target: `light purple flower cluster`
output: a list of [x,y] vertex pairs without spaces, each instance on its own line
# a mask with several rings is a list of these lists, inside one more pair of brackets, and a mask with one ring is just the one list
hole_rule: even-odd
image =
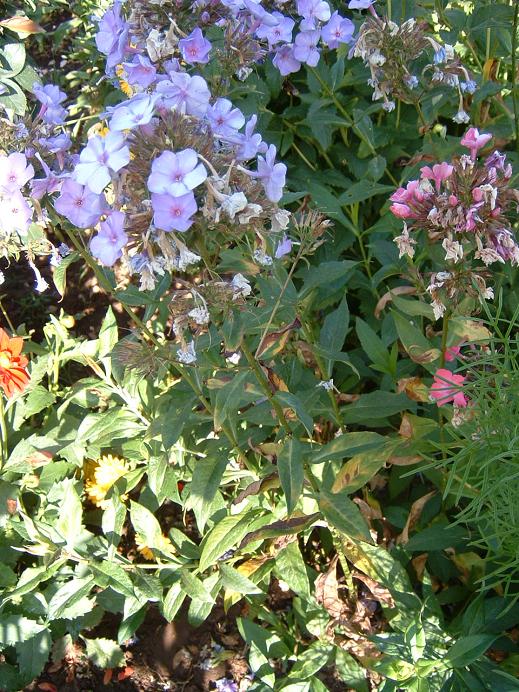
[[26,235],[33,216],[33,211],[22,193],[23,188],[34,176],[35,172],[33,166],[27,162],[27,157],[22,153],[16,152],[9,155],[0,157],[0,217],[2,221],[2,232],[6,235],[16,233],[22,236]]

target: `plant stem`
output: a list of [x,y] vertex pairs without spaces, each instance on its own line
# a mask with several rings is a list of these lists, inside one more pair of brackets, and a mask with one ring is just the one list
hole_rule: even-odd
[[516,146],[517,151],[519,152],[519,97],[517,91],[516,81],[517,75],[517,61],[518,45],[519,11],[519,3],[515,2],[512,32],[512,45],[511,68],[511,86],[514,111],[515,132]]
[[275,398],[271,390],[268,380],[255,357],[252,353],[244,340],[240,347],[257,379],[258,383],[272,406],[275,412],[280,424],[285,430],[288,435],[292,435],[292,430],[284,415],[283,410],[280,404]]
[[5,417],[5,410],[4,399],[3,395],[0,395],[0,469],[2,469],[4,464],[7,460],[8,456],[7,441],[7,431]]
[[271,313],[268,321],[263,331],[257,348],[254,357],[257,358],[265,337],[266,337],[281,303],[282,298],[286,290],[294,272],[304,251],[303,243],[302,243],[290,269],[282,288]]

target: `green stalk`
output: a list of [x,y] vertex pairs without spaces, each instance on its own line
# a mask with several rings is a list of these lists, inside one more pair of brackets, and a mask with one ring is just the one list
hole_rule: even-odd
[[285,430],[287,434],[291,436],[293,431],[285,417],[281,406],[272,393],[268,380],[256,359],[248,347],[244,339],[240,347],[254,374],[258,383],[272,406],[275,412],[280,424]]
[[515,2],[512,33],[512,47],[511,70],[511,86],[514,111],[515,135],[517,152],[519,152],[519,98],[516,85],[517,71],[518,36],[519,14],[519,3]]
[[0,395],[0,470],[7,460],[8,456],[7,441],[7,431],[5,417],[5,406],[4,399],[3,395]]

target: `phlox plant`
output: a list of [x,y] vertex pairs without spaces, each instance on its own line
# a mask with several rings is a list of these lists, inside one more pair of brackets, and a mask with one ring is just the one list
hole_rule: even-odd
[[[218,689],[327,690],[331,673],[349,688],[389,690],[517,689],[517,645],[507,631],[517,623],[515,546],[514,443],[496,422],[515,413],[514,293],[519,252],[516,241],[519,105],[515,88],[518,11],[507,3],[423,3],[352,1],[340,6],[325,1],[115,2],[91,21],[92,44],[105,59],[105,103],[85,121],[74,121],[77,108],[64,88],[30,71],[31,83],[9,83],[0,126],[0,246],[3,258],[27,260],[38,292],[67,293],[67,282],[81,267],[113,301],[93,339],[75,334],[73,315],[50,314],[40,343],[28,325],[7,324],[0,336],[1,433],[0,500],[0,689],[18,690],[42,673],[49,658],[72,673],[78,655],[105,669],[125,668],[128,647],[153,605],[168,623],[183,619],[198,628],[218,606],[237,615],[237,629],[247,648],[248,674],[241,680],[223,679]],[[288,609],[271,608],[273,588],[287,595]],[[113,640],[99,635],[109,613],[117,624]],[[24,87],[27,107],[15,98]]]

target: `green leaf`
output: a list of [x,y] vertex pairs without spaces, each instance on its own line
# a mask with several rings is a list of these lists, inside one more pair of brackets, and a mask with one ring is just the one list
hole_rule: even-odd
[[39,676],[48,660],[50,653],[52,644],[52,640],[49,631],[45,630],[32,637],[16,644],[17,659],[20,673],[25,681],[30,682],[38,676]]
[[277,464],[279,476],[282,488],[286,498],[287,508],[287,514],[290,515],[293,511],[302,493],[304,480],[304,469],[303,448],[300,442],[294,438],[289,438],[283,445],[277,457]]
[[335,438],[312,454],[311,459],[311,463],[321,463],[336,459],[342,459],[347,457],[351,457],[357,454],[368,450],[380,448],[385,445],[386,439],[381,435],[374,432],[349,432],[341,435]]
[[136,533],[144,539],[147,546],[164,552],[165,548],[163,537],[162,530],[158,521],[153,514],[144,506],[134,501],[131,501],[130,510],[131,521]]
[[118,331],[116,319],[111,306],[109,306],[106,314],[101,326],[99,334],[99,359],[111,353],[118,341]]
[[459,639],[447,652],[444,660],[450,667],[459,668],[467,666],[482,656],[497,638],[498,635],[490,634],[474,634]]
[[0,645],[4,646],[12,646],[20,642],[24,642],[45,630],[46,626],[35,621],[25,617],[20,614],[14,615],[3,615],[0,619]]
[[181,569],[181,585],[186,595],[187,595],[192,599],[198,600],[208,604],[214,604],[215,600],[202,581],[197,578],[190,572],[186,569]]
[[342,490],[351,494],[362,487],[371,480],[376,473],[383,467],[393,452],[397,443],[388,442],[384,447],[370,451],[363,452],[352,457],[340,470],[336,476],[331,490],[336,493]]
[[347,651],[341,648],[337,647],[335,657],[335,668],[340,679],[350,688],[359,692],[368,692],[368,687],[366,679],[366,671]]
[[279,401],[283,407],[292,409],[296,414],[299,421],[304,427],[311,437],[313,430],[313,420],[309,413],[308,413],[304,404],[297,396],[289,392],[283,391],[277,391],[274,398]]
[[293,678],[302,680],[306,680],[314,675],[322,668],[327,665],[333,649],[333,645],[318,641],[313,643],[306,649],[299,653],[296,661],[289,674],[289,678]]
[[66,273],[69,266],[80,259],[80,255],[78,252],[74,251],[62,258],[59,264],[55,267],[52,275],[54,284],[61,297],[64,296],[66,288]]
[[118,593],[130,597],[134,597],[135,595],[132,581],[122,566],[114,562],[103,561],[98,563],[91,562],[91,567],[97,585],[103,588],[109,587]]
[[242,594],[259,594],[264,592],[256,584],[237,570],[223,563],[219,565],[220,576],[223,586],[227,589]]
[[349,273],[358,263],[350,260],[344,260],[342,261],[334,261],[324,262],[317,266],[310,267],[305,274],[305,279],[303,287],[299,294],[301,300],[308,296],[311,291],[325,284],[328,284],[339,279],[345,279]]
[[339,196],[340,205],[346,206],[361,202],[377,195],[386,195],[390,192],[394,192],[394,187],[373,182],[369,180],[364,180],[350,186],[347,191],[346,191]]
[[103,669],[123,667],[125,664],[125,657],[123,652],[117,643],[113,640],[102,638],[96,639],[84,639],[86,647],[87,656],[94,664]]
[[389,417],[407,409],[411,407],[412,403],[406,395],[383,391],[376,391],[366,394],[360,395],[359,399],[353,403],[342,409],[343,422],[347,424],[366,424],[366,422]]
[[167,593],[162,605],[162,611],[165,618],[168,622],[172,622],[183,603],[185,599],[185,593],[180,582],[177,582],[171,586]]
[[[27,109],[27,99],[19,87],[11,81],[9,85],[13,87],[13,93],[5,94],[0,95],[0,107],[3,107],[8,110],[12,110],[17,115],[24,115]],[[9,80],[0,80],[5,83]]]
[[195,515],[198,528],[202,533],[211,514],[211,508],[220,484],[222,476],[227,464],[227,458],[214,455],[208,457],[195,460],[193,478],[190,488],[190,493],[186,505],[187,509],[192,509]]
[[369,528],[360,511],[357,505],[350,499],[345,491],[334,493],[329,492],[324,489],[320,492],[319,501],[319,506],[326,520],[330,523],[337,529],[348,536],[359,539],[363,541],[372,542]]
[[72,578],[60,587],[52,597],[48,605],[47,617],[48,621],[66,617],[66,611],[71,608],[92,590],[94,583],[93,576],[79,578]]
[[201,553],[199,567],[200,571],[203,571],[209,567],[215,565],[218,560],[230,549],[239,543],[246,534],[250,524],[258,512],[247,509],[239,514],[226,516],[219,522],[214,527],[209,533],[204,536],[201,545]]
[[0,54],[7,63],[9,67],[7,70],[3,69],[0,70],[0,80],[4,82],[4,78],[15,76],[22,71],[25,63],[26,55],[25,47],[22,43],[18,42],[16,43],[11,43],[4,45],[1,49]]
[[82,507],[81,500],[75,487],[74,479],[65,479],[61,482],[63,486],[63,498],[61,502],[59,515],[55,525],[56,531],[62,536],[66,543],[66,548],[69,550],[75,547],[76,543],[81,539],[82,531]]
[[236,419],[237,411],[243,401],[250,397],[245,391],[245,382],[250,375],[250,370],[245,370],[234,376],[232,380],[218,390],[215,398],[214,413],[214,423],[216,428],[220,428],[227,418]]
[[[350,314],[346,297],[344,297],[337,309],[326,316],[320,333],[319,342],[322,348],[332,353],[341,352],[348,330]],[[333,367],[333,358],[326,358],[326,370],[325,377],[331,377]]]
[[378,366],[382,372],[390,372],[390,357],[387,349],[384,345],[381,340],[371,327],[359,317],[357,317],[356,324],[356,331],[362,347],[364,351],[369,357],[372,363]]
[[308,577],[305,562],[301,554],[301,550],[297,541],[293,541],[287,545],[276,555],[275,564],[275,573],[296,593],[310,599],[311,591]]

